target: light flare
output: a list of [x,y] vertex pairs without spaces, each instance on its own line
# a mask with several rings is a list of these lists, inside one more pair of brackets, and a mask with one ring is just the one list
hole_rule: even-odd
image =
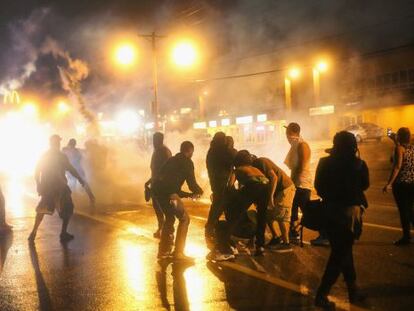
[[195,48],[193,44],[189,42],[186,41],[178,43],[174,48],[172,54],[174,63],[178,66],[183,67],[189,67],[195,64],[197,57],[197,53]]
[[123,66],[129,66],[133,65],[136,61],[136,55],[137,53],[135,48],[132,44],[128,43],[125,43],[116,48],[114,57],[116,62],[117,63]]
[[[41,155],[48,147],[47,143],[50,132],[47,126],[41,124],[38,120],[36,116],[30,113],[19,112],[9,112],[0,118],[0,141],[2,145],[2,150],[0,153],[0,172],[10,178],[17,179],[33,175],[36,164]],[[33,108],[27,108],[29,112]]]

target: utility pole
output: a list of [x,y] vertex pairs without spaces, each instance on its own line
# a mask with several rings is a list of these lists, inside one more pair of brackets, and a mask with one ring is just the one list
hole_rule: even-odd
[[153,116],[154,124],[154,129],[155,131],[159,130],[159,113],[158,90],[158,71],[157,66],[158,68],[157,61],[157,39],[162,39],[168,37],[164,35],[159,35],[154,32],[150,34],[139,34],[139,37],[145,38],[151,40],[152,52],[152,65],[153,87],[153,99],[151,107],[151,112]]

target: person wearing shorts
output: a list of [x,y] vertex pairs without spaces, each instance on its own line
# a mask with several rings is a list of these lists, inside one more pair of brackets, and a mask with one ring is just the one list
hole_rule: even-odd
[[34,242],[39,227],[45,215],[52,215],[56,210],[62,220],[62,227],[60,237],[61,242],[67,242],[75,237],[68,233],[67,229],[70,219],[73,214],[74,206],[71,196],[71,191],[68,185],[67,179],[65,174],[68,172],[77,179],[82,186],[86,189],[91,201],[95,200],[93,195],[86,183],[70,163],[66,155],[60,151],[61,138],[57,135],[52,135],[49,140],[50,148],[41,158],[36,168],[35,177],[38,193],[41,198],[36,210],[36,217],[34,227],[28,239],[30,242]]
[[[267,218],[268,226],[272,234],[272,239],[267,245],[267,247],[273,250],[284,251],[290,251],[291,249],[289,238],[289,224],[291,220],[292,206],[295,195],[296,189],[292,181],[288,175],[270,159],[262,157],[258,158],[252,155],[252,165],[257,168],[270,180],[270,184],[268,196],[267,211]],[[280,237],[277,236],[275,225],[277,224],[281,233]]]

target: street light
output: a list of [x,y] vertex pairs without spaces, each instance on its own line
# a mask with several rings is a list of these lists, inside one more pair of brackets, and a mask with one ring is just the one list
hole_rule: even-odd
[[137,54],[137,53],[136,49],[134,45],[130,43],[123,43],[116,48],[114,54],[115,61],[119,64],[125,67],[128,67],[134,64],[136,60]]
[[284,80],[285,88],[285,101],[286,109],[289,113],[290,112],[292,107],[292,88],[291,86],[292,82],[290,81],[298,79],[300,76],[301,72],[299,68],[290,68],[292,69],[288,70],[287,75]]
[[314,66],[313,71],[313,78],[314,98],[314,105],[319,107],[320,103],[320,73],[325,72],[327,71],[328,67],[327,61],[321,60]]
[[197,57],[197,53],[196,49],[192,43],[188,41],[183,41],[178,43],[177,43],[173,49],[172,54],[172,58],[175,64],[180,67],[187,68],[188,68],[196,63]]

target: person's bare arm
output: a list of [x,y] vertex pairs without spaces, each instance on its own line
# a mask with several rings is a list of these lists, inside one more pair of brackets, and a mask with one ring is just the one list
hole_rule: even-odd
[[402,166],[403,156],[404,152],[404,148],[402,146],[398,145],[395,150],[395,153],[394,158],[392,171],[388,180],[388,182],[385,186],[384,185],[383,192],[387,192],[397,177]]
[[278,178],[274,171],[272,169],[269,174],[271,176],[268,176],[270,180],[270,186],[268,203],[268,207],[270,208],[274,208],[275,206],[274,197],[277,186]]
[[233,169],[232,172],[230,174],[229,179],[227,185],[228,188],[232,188],[233,187],[236,180],[235,172]]

